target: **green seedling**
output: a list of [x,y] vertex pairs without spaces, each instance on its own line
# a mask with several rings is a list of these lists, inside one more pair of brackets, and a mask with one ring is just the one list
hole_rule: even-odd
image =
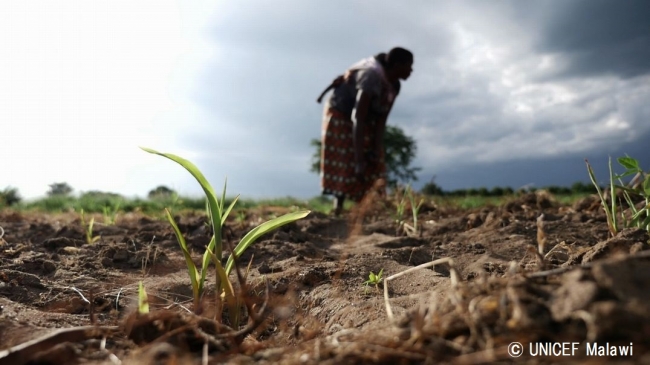
[[141,147],[144,151],[170,159],[183,167],[195,178],[202,188],[206,196],[206,209],[212,228],[213,234],[201,260],[201,269],[199,270],[192,259],[183,237],[170,211],[166,209],[167,218],[173,229],[185,258],[192,286],[194,303],[194,310],[198,311],[203,293],[207,270],[211,261],[215,263],[218,276],[222,276],[219,271],[223,271],[223,278],[218,282],[217,290],[222,296],[226,296],[229,286],[233,287],[228,278],[234,264],[234,260],[238,258],[258,239],[262,236],[284,225],[305,217],[311,212],[306,210],[290,213],[263,223],[254,228],[245,235],[235,247],[228,258],[225,267],[222,267],[221,262],[223,252],[222,237],[222,230],[228,216],[240,196],[237,196],[228,207],[224,207],[226,189],[225,183],[220,200],[207,180],[197,167],[189,161],[173,154],[163,153],[147,148]]
[[396,225],[397,226],[396,231],[396,235],[399,235],[403,230],[405,222],[405,213],[406,209],[407,199],[404,193],[399,188],[395,188],[395,213],[393,217]]
[[[622,227],[638,227],[650,232],[650,176],[640,168],[637,160],[627,156],[616,159],[620,165],[624,167],[626,171],[619,175],[615,175],[612,168],[611,157],[609,160],[609,201],[598,184],[593,169],[587,160],[585,160],[589,176],[592,183],[596,189],[607,218],[607,223],[611,236],[616,236]],[[623,191],[623,196],[632,213],[628,220],[624,214],[624,210],[619,202],[617,202],[617,190]],[[635,175],[641,180],[639,186],[635,187],[626,186],[621,178],[631,175]],[[638,209],[633,202],[632,196],[639,196],[644,199],[645,205]],[[620,212],[620,221],[617,213]]]
[[369,274],[369,278],[364,283],[366,287],[366,292],[367,294],[367,289],[369,285],[374,285],[378,292],[379,290],[379,284],[382,282],[383,278],[383,273],[384,269],[382,268],[379,272],[378,274],[375,274],[371,271]]
[[[616,177],[620,185],[616,185],[618,189],[622,190],[624,198],[631,211],[631,218],[627,219],[623,216],[624,223],[626,227],[635,227],[643,229],[650,233],[650,174],[645,173],[640,167],[638,160],[628,156],[619,158],[618,159],[619,164],[627,170]],[[643,206],[638,208],[634,202],[633,196],[639,196],[644,202]],[[634,177],[631,182],[627,185],[623,182],[622,178],[633,175]]]
[[242,210],[240,210],[236,213],[236,217],[235,219],[239,226],[243,228],[245,226],[246,216],[246,212]]
[[91,217],[90,222],[86,223],[84,210],[82,208],[80,212],[80,217],[83,229],[84,230],[87,244],[93,244],[101,238],[100,236],[93,236],[94,217]]
[[608,162],[610,179],[610,193],[611,207],[606,198],[596,179],[593,169],[586,158],[585,160],[589,176],[592,183],[596,189],[606,215],[608,227],[611,235],[614,236],[618,233],[618,225],[616,211],[617,213],[616,193],[614,181],[614,176],[610,157]]
[[149,312],[149,308],[148,297],[144,286],[142,282],[142,281],[139,282],[138,297],[138,313],[142,315],[144,314],[148,314]]
[[[409,236],[416,236],[419,234],[418,225],[418,219],[419,209],[424,202],[423,198],[416,204],[414,195],[411,186],[406,186],[403,190],[403,194],[396,194],[397,198],[395,221],[398,227],[397,229],[398,233],[402,230]],[[407,203],[410,204],[412,216],[412,225],[408,224],[405,219]]]
[[[410,186],[407,186],[406,194],[410,202],[412,213],[413,226],[407,232],[408,235],[410,230],[410,235],[415,236],[419,235],[418,224],[418,216],[420,208],[424,202],[422,198],[416,205],[414,196],[412,190]],[[406,224],[404,228],[408,227]]]
[[104,224],[109,225],[113,225],[116,223],[117,217],[118,212],[120,207],[120,203],[118,202],[114,207],[108,206],[104,206],[103,209]]

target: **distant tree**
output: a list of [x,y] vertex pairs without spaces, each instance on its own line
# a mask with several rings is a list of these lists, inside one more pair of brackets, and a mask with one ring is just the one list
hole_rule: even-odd
[[477,192],[478,195],[484,197],[490,196],[490,194],[489,190],[485,187],[480,187]]
[[445,193],[442,188],[435,183],[435,176],[433,176],[428,183],[427,183],[422,187],[421,192],[422,194],[440,196],[445,195]]
[[545,188],[549,193],[557,195],[566,195],[571,194],[571,189],[567,188],[568,187],[554,186],[550,186]]
[[[418,167],[412,167],[411,165],[415,157],[417,147],[415,141],[412,137],[405,135],[402,129],[398,127],[387,125],[384,135],[385,159],[387,174],[387,182],[389,186],[396,186],[398,182],[407,183],[417,180],[416,172],[422,169]],[[317,139],[311,139],[310,144],[315,150],[312,156],[311,172],[320,173],[321,144],[321,140]]]
[[595,193],[597,192],[593,184],[589,183],[589,184],[582,182],[577,182],[571,185],[571,192],[575,194],[576,193]]
[[71,186],[65,182],[61,182],[63,183],[54,183],[49,185],[50,189],[47,191],[47,195],[50,196],[66,196],[70,194],[73,190]]
[[161,185],[150,191],[149,190],[148,197],[150,199],[157,199],[170,197],[177,193],[172,189],[171,189],[166,186]]
[[446,193],[446,195],[458,197],[456,196],[464,196],[468,195],[466,189],[456,189]]
[[505,191],[504,188],[497,186],[496,186],[491,189],[489,194],[492,196],[503,196]]
[[17,188],[10,187],[6,187],[4,190],[0,191],[0,206],[11,206],[19,203],[22,199]]

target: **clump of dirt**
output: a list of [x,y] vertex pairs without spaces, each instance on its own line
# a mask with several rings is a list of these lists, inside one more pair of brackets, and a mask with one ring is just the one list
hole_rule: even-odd
[[[72,214],[53,215],[34,213],[0,212],[0,225],[5,232],[0,241],[0,364],[38,363],[129,364],[218,362],[241,363],[481,363],[499,361],[573,362],[587,360],[586,345],[619,346],[633,343],[634,355],[626,357],[609,356],[608,361],[650,361],[650,317],[648,232],[631,228],[610,239],[602,210],[593,196],[566,207],[544,192],[522,195],[499,206],[468,210],[449,209],[431,204],[421,211],[417,235],[405,236],[388,201],[379,199],[341,219],[316,213],[261,238],[239,261],[242,271],[251,263],[246,282],[237,286],[245,299],[241,328],[230,328],[227,314],[218,313],[214,292],[214,270],[208,272],[208,290],[199,308],[192,308],[192,294],[182,254],[167,222],[134,213],[121,215],[115,225],[105,225],[98,215],[94,234],[101,239],[88,245],[80,220]],[[228,252],[249,230],[270,216],[285,213],[281,208],[252,209],[227,221],[223,237]],[[570,357],[534,357],[528,352],[515,359],[507,352],[512,342],[524,343],[576,342],[582,350]],[[176,217],[197,262],[212,234],[206,218],[198,213]],[[136,315],[137,287],[141,280],[148,291],[151,314]],[[383,283],[366,285],[369,273],[383,271]],[[446,263],[430,266],[435,259]]]

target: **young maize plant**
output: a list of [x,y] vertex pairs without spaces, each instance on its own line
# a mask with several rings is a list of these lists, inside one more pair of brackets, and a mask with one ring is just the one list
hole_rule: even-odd
[[[258,239],[262,236],[284,225],[306,217],[311,211],[305,210],[289,213],[258,225],[246,234],[234,248],[224,267],[221,262],[223,252],[222,239],[222,229],[228,216],[240,196],[237,196],[228,207],[224,206],[226,190],[225,183],[220,200],[214,190],[205,177],[195,165],[189,161],[173,154],[159,152],[152,149],[141,147],[146,152],[162,156],[176,162],[188,171],[198,182],[206,195],[207,205],[206,210],[213,230],[213,234],[202,257],[200,271],[193,261],[184,239],[170,211],[166,209],[167,218],[173,229],[186,261],[193,291],[194,311],[199,310],[208,268],[211,261],[216,265],[217,274],[220,278],[217,289],[219,294],[226,299],[226,303],[235,303],[228,297],[234,295],[232,285],[228,279],[230,273],[236,260]],[[229,308],[234,312],[237,308]]]
[[[632,213],[628,221],[624,215],[623,218],[625,226],[641,228],[650,233],[650,174],[646,173],[640,168],[638,160],[627,156],[618,158],[618,163],[627,170],[616,177],[620,185],[617,185],[617,188],[623,191],[624,198]],[[635,204],[632,196],[639,196],[643,201],[643,206],[638,208]],[[635,175],[631,182],[627,185],[623,182],[622,178]],[[634,184],[635,180],[639,183]]]
[[[608,227],[611,235],[616,236],[621,228],[621,222],[623,227],[636,227],[644,229],[650,233],[650,174],[644,173],[636,159],[627,156],[616,159],[620,165],[624,167],[626,171],[619,175],[615,175],[612,168],[611,157],[609,160],[609,175],[610,189],[609,193],[610,203],[597,182],[593,169],[587,160],[585,160],[589,176],[593,184],[596,189],[607,218]],[[629,219],[626,218],[624,210],[617,201],[617,191],[622,191],[624,198],[632,213]],[[622,181],[622,177],[633,175],[640,177],[641,181],[638,187],[629,187]],[[631,196],[638,196],[644,199],[645,204],[642,208],[637,208]],[[618,216],[620,211],[620,221]],[[619,182],[618,186],[615,181]]]
[[93,244],[101,238],[100,236],[93,236],[94,217],[91,217],[90,222],[86,223],[84,210],[82,209],[81,208],[80,215],[81,222],[84,230],[87,244]]
[[411,206],[413,223],[412,230],[412,235],[415,236],[419,235],[418,224],[418,216],[420,208],[424,202],[423,198],[416,204],[412,189],[409,185],[408,187],[407,193]]

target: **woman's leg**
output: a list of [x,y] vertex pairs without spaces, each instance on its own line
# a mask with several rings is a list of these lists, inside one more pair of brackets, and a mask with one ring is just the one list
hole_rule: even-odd
[[334,198],[334,212],[335,216],[339,216],[342,212],[345,199],[345,196],[343,195],[336,195]]

